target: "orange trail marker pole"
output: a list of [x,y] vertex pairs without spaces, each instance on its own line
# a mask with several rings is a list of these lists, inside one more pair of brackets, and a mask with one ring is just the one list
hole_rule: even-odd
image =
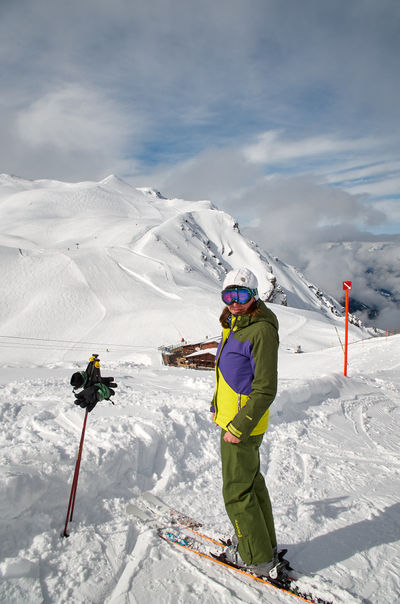
[[350,291],[346,290],[345,295],[345,336],[344,357],[344,376],[347,376],[347,368],[348,348],[348,318],[349,296],[349,292]]
[[345,292],[345,333],[344,356],[344,376],[347,377],[348,350],[348,326],[349,304],[349,292],[352,288],[352,281],[343,281],[343,289]]

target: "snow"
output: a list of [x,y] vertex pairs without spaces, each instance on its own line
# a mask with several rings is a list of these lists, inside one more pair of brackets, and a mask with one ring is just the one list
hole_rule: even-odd
[[[55,367],[3,367],[1,374],[1,474],[0,599],[5,602],[198,602],[259,602],[262,592],[264,601],[275,602],[277,596],[250,585],[228,572],[224,573],[170,549],[152,532],[125,515],[125,505],[150,488],[171,504],[204,521],[206,530],[223,535],[231,534],[222,504],[218,452],[218,432],[210,421],[208,409],[213,387],[213,373],[132,363],[103,361],[103,374],[113,374],[119,384],[114,406],[104,401],[89,415],[74,519],[69,539],[61,538],[84,413],[74,405],[68,379],[77,367],[62,362]],[[263,466],[273,502],[280,544],[288,547],[293,565],[306,573],[318,573],[351,594],[372,602],[399,601],[399,540],[399,376],[400,336],[359,342],[351,347],[350,378],[341,376],[342,353],[339,346],[297,355],[281,347],[279,396],[271,409],[271,423],[262,448]]]
[[194,352],[191,354],[186,355],[186,358],[191,358],[204,355],[205,354],[210,354],[214,356],[215,358],[217,351],[217,347],[213,348],[210,348],[198,350],[199,351]]
[[[245,240],[233,227],[233,219],[209,204],[165,199],[151,189],[135,190],[113,176],[99,183],[33,182],[4,176],[0,215],[7,216],[7,227],[0,226],[0,268],[5,286],[0,304],[0,601],[7,603],[198,603],[287,602],[292,598],[255,584],[230,571],[222,571],[204,560],[187,557],[159,539],[154,531],[124,513],[128,503],[137,501],[142,491],[151,490],[173,506],[203,521],[205,532],[226,536],[232,533],[222,504],[218,431],[210,420],[209,406],[214,384],[213,372],[162,366],[159,347],[185,340],[196,342],[219,335],[219,291],[224,271],[230,267],[253,263],[266,291],[271,285],[267,275],[271,272],[292,295],[292,306],[270,305],[280,321],[279,392],[270,412],[270,425],[262,446],[262,466],[270,491],[280,545],[288,548],[292,565],[305,574],[316,573],[331,587],[335,602],[400,602],[400,447],[399,424],[400,409],[400,336],[372,338],[367,330],[350,325],[348,378],[343,377],[344,319],[313,293],[300,275]],[[103,401],[88,416],[74,518],[68,539],[61,538],[84,416],[83,410],[73,404],[70,375],[85,366],[92,352],[100,353],[103,376],[113,375],[118,383],[114,403]],[[57,193],[52,214],[49,209],[51,189]],[[93,203],[99,204],[92,223],[88,218]],[[23,213],[33,203],[30,215]],[[304,353],[295,354],[298,344]],[[14,194],[16,217],[12,214]]]

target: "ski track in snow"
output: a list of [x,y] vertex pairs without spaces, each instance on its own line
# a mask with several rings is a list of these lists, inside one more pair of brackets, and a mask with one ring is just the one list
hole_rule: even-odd
[[[291,597],[249,583],[246,579],[181,553],[160,540],[153,530],[126,516],[124,507],[144,490],[153,490],[174,506],[203,521],[205,530],[225,537],[231,532],[222,504],[218,446],[219,434],[210,421],[208,410],[214,382],[213,373],[169,368],[144,367],[126,363],[113,370],[119,385],[114,406],[103,401],[89,414],[74,517],[68,539],[61,538],[84,413],[72,404],[73,397],[68,383],[72,369],[66,367],[30,369],[28,378],[20,371],[3,368],[0,374],[1,451],[0,600],[6,603],[68,603],[143,604],[154,601],[175,603],[288,602]],[[359,348],[359,362],[349,379],[334,373],[308,380],[302,372],[307,355],[285,355],[279,393],[271,411],[270,427],[262,447],[262,463],[272,497],[280,545],[288,547],[294,567],[308,574],[316,573],[339,588],[337,601],[399,602],[400,474],[399,426],[400,377],[394,358],[399,354],[400,338],[392,338],[391,345],[372,342],[367,349]],[[379,355],[381,369],[373,370],[370,361]]]

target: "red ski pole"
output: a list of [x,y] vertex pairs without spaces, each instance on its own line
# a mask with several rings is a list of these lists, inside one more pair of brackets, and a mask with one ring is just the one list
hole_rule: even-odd
[[72,520],[75,503],[77,487],[81,461],[84,438],[87,420],[88,415],[88,411],[86,410],[82,431],[78,453],[72,485],[71,490],[65,524],[64,530],[61,536],[68,537],[69,535],[67,532],[68,522]]

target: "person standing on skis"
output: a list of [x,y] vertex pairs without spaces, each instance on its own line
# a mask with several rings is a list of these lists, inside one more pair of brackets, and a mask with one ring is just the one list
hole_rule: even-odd
[[270,497],[260,467],[259,449],[268,425],[269,407],[275,398],[277,389],[278,321],[275,315],[258,297],[258,282],[256,276],[246,267],[230,271],[226,276],[221,296],[225,306],[220,318],[223,330],[222,337],[216,355],[216,386],[211,409],[215,423],[221,427],[221,452],[224,505],[235,532],[230,546],[224,551],[224,557],[227,561],[248,569],[260,576],[277,578],[282,565],[277,556],[277,543]]

